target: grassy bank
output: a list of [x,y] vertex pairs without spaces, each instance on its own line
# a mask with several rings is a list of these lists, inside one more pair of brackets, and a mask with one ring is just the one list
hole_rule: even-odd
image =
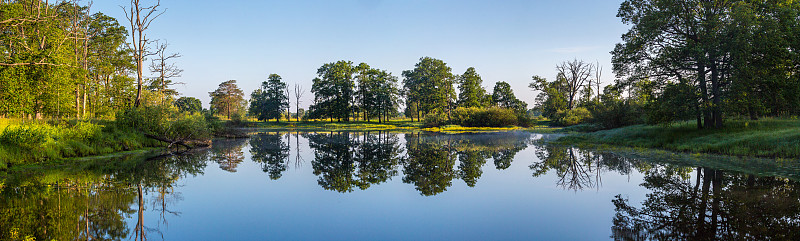
[[87,121],[39,121],[23,123],[19,121],[5,120],[4,126],[0,126],[0,169],[5,169],[10,165],[14,165],[59,160],[67,158],[100,155],[124,151],[136,150],[141,148],[163,146],[163,144],[144,136],[141,132],[116,124],[112,121],[99,120]]
[[51,162],[69,158],[93,156],[142,149],[148,147],[161,147],[165,146],[190,148],[210,145],[212,133],[224,130],[215,117],[198,113],[182,113],[173,107],[163,106],[147,106],[118,111],[114,120],[42,120],[37,121],[3,120],[0,132],[0,170],[5,169],[10,165]]
[[589,133],[573,134],[561,138],[556,141],[565,144],[594,144],[613,145],[643,148],[652,148],[683,152],[721,154],[725,155],[782,158],[800,158],[800,121],[788,119],[764,119],[759,121],[737,120],[730,120],[726,122],[724,128],[698,130],[693,122],[676,123],[670,126],[658,126],[638,125]]
[[538,126],[526,128],[512,126],[504,127],[464,127],[456,125],[449,125],[438,127],[426,128],[423,123],[409,120],[392,120],[383,123],[359,121],[349,122],[304,121],[298,122],[297,121],[267,122],[247,122],[242,125],[244,126],[261,130],[276,131],[302,131],[306,132],[325,131],[391,131],[404,132],[423,131],[445,133],[486,132],[490,132],[520,130],[528,130],[545,132],[554,130],[554,128],[543,126]]

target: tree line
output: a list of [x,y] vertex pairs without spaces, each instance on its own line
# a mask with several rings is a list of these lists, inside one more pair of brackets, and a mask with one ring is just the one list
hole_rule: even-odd
[[715,0],[627,0],[622,3],[617,16],[630,27],[612,52],[613,71],[617,81],[601,90],[598,79],[603,70],[595,65],[578,60],[568,61],[558,65],[556,79],[552,81],[536,76],[530,87],[541,92],[537,98],[536,110],[562,125],[571,125],[588,122],[599,124],[601,128],[611,128],[639,123],[664,124],[690,120],[696,122],[697,128],[721,128],[726,118],[738,117],[756,120],[762,117],[797,117],[800,113],[800,2],[793,1]]
[[13,0],[0,2],[0,86],[0,117],[23,118],[94,118],[113,117],[117,110],[142,105],[170,105],[178,93],[173,88],[173,79],[180,76],[182,71],[173,62],[182,55],[168,51],[169,44],[163,40],[157,40],[147,35],[147,30],[153,21],[163,13],[158,2],[152,5],[146,5],[137,0],[131,0],[130,5],[123,8],[127,18],[121,23],[116,19],[100,12],[93,12],[90,4],[82,4],[78,1]]
[[[428,57],[422,57],[413,70],[402,71],[403,81],[386,70],[374,68],[365,63],[355,64],[351,61],[340,61],[323,64],[317,71],[317,77],[313,79],[311,91],[315,96],[304,119],[327,119],[331,121],[345,122],[356,120],[384,122],[401,115],[419,121],[430,116],[453,119],[458,108],[471,108],[475,109],[492,108],[507,109],[513,115],[527,115],[527,103],[517,99],[508,83],[498,81],[491,94],[481,85],[483,81],[473,66],[468,68],[463,75],[455,75],[444,61]],[[291,115],[290,107],[292,94],[288,86],[278,74],[272,74],[256,90],[251,93],[249,101],[245,99],[244,92],[236,86],[236,80],[223,82],[216,91],[210,92],[212,110],[230,118],[247,114],[262,121],[273,119],[279,121],[282,117]],[[294,85],[294,101],[296,113],[302,112],[299,106],[304,89],[298,85]],[[405,110],[401,112],[401,106],[405,106]],[[456,96],[456,88],[460,92]]]

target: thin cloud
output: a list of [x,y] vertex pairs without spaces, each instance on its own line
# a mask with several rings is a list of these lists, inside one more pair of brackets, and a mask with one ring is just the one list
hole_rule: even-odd
[[548,50],[551,52],[566,54],[586,52],[598,48],[593,46],[592,47],[584,46],[579,46],[577,47],[572,47],[558,48]]

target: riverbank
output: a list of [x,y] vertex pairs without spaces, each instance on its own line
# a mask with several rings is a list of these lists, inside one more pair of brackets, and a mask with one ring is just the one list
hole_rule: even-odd
[[383,123],[358,121],[350,122],[333,122],[317,121],[261,122],[246,122],[240,125],[253,130],[264,131],[290,131],[313,132],[360,131],[383,131],[412,132],[421,131],[451,134],[458,133],[472,133],[491,132],[514,131],[525,130],[545,133],[549,133],[559,129],[541,125],[526,128],[514,126],[502,127],[464,127],[456,125],[449,125],[438,127],[426,128],[422,122],[415,122],[408,120],[391,120]]
[[718,154],[736,156],[777,158],[800,158],[800,121],[789,119],[763,119],[758,121],[740,120],[727,120],[724,128],[698,130],[693,122],[686,122],[676,123],[670,126],[660,126],[638,125],[608,130],[585,133],[571,134],[554,141],[559,144],[578,145],[605,145],[624,146],[638,148],[649,148],[680,152]]
[[60,121],[39,121],[23,123],[12,123],[0,128],[0,169],[8,168],[8,166],[41,162],[48,162],[78,157],[93,156],[165,146],[160,142],[147,137],[142,133],[131,128],[119,125],[113,121],[101,120],[82,121],[70,120]]

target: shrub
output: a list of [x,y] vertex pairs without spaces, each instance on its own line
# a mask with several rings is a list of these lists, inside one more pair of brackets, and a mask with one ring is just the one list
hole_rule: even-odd
[[438,112],[434,112],[426,115],[423,121],[426,127],[438,127],[444,125],[446,125],[448,121],[448,118],[446,114]]
[[197,114],[181,115],[180,117],[169,123],[169,131],[166,135],[174,139],[193,140],[205,140],[211,138],[212,131],[212,127],[206,120],[203,115]]
[[173,140],[205,140],[211,138],[211,133],[219,127],[215,118],[207,114],[196,113],[192,114],[188,113],[179,113],[174,110],[157,106],[134,108],[122,111],[117,116],[117,124],[123,127],[135,129],[145,133],[162,137]]
[[592,122],[599,125],[604,129],[610,129],[644,123],[644,115],[641,107],[632,103],[620,101],[616,103],[603,103],[592,110]]
[[570,110],[561,110],[556,113],[556,124],[563,126],[570,126],[579,124],[583,123],[588,120],[592,117],[591,113],[587,109],[582,107],[578,107]]
[[133,128],[148,133],[163,133],[167,128],[166,124],[174,113],[170,109],[159,106],[145,106],[137,108],[131,108],[120,111],[116,116],[116,123],[121,126]]
[[0,143],[16,146],[28,149],[33,149],[39,147],[49,140],[52,132],[53,132],[52,128],[46,125],[36,124],[30,124],[26,125],[7,126],[1,134],[0,132]]
[[516,115],[514,111],[510,109],[497,107],[487,108],[468,108],[458,107],[453,113],[453,124],[470,127],[499,127],[517,125],[519,122],[520,117]]

